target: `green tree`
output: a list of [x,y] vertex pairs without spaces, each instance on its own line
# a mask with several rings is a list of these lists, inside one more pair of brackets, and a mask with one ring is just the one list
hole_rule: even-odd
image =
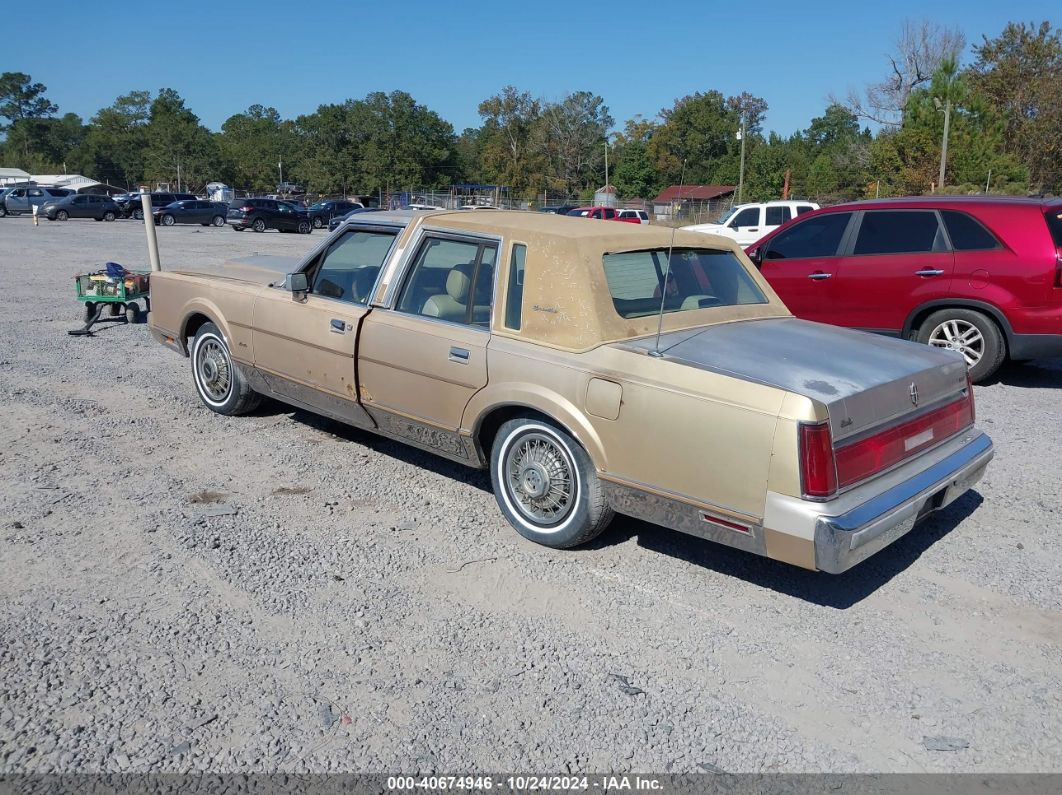
[[1002,140],[1003,151],[1012,155],[1028,169],[1032,189],[1037,192],[1062,192],[1062,58],[1062,30],[1045,21],[1039,24],[1009,23],[998,37],[991,39],[985,36],[982,43],[974,48],[976,58],[968,78],[972,92],[983,100],[987,106],[1001,117],[1003,123]]
[[145,178],[152,181],[169,183],[177,189],[199,189],[218,172],[220,161],[217,142],[212,133],[200,124],[197,116],[185,106],[184,101],[174,89],[162,88],[151,104],[146,131],[148,142],[145,161]]
[[59,108],[45,97],[46,87],[40,83],[32,83],[29,75],[19,72],[5,72],[0,75],[0,117],[7,120],[8,124],[0,124],[0,132],[7,134],[3,149],[8,156],[16,155],[26,167],[32,168],[43,162],[48,162],[46,153],[40,151],[40,144],[45,134],[46,125],[39,123],[44,119],[54,114]]
[[144,176],[145,152],[147,144],[147,127],[151,102],[150,91],[134,91],[116,98],[113,104],[98,111],[89,122],[79,156],[85,171],[96,179],[118,185],[132,187],[140,183]]
[[[512,196],[532,197],[546,186],[546,159],[535,141],[535,132],[541,120],[542,108],[540,101],[510,85],[505,87],[499,94],[492,96],[480,103],[478,110],[483,122],[481,133],[483,172],[491,182],[508,185]],[[554,189],[564,186],[550,185]]]
[[545,103],[537,125],[534,146],[548,161],[548,174],[552,186],[562,188],[569,196],[588,189],[594,190],[604,178],[603,160],[607,132],[614,122],[601,97],[584,90],[566,96],[560,103]]
[[223,123],[221,133],[218,137],[218,148],[229,180],[233,185],[243,189],[263,192],[272,190],[278,183],[280,175],[280,163],[288,163],[287,167],[293,174],[296,168],[296,153],[298,149],[294,125],[281,119],[279,112],[275,108],[254,104],[242,113],[231,116]]

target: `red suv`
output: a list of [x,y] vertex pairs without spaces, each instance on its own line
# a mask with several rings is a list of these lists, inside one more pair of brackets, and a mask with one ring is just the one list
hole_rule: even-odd
[[1062,355],[1062,204],[1060,200],[972,197],[924,197],[847,203],[804,214],[751,245],[746,251],[792,312],[801,318],[911,339],[964,354],[973,381],[983,381],[992,375],[1006,358],[1018,360]]

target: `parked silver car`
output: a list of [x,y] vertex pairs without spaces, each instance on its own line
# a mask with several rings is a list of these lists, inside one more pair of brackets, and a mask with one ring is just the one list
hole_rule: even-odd
[[0,218],[10,214],[15,215],[27,213],[32,213],[33,206],[39,207],[48,202],[74,194],[72,189],[61,188],[35,187],[21,187],[5,189],[0,195]]

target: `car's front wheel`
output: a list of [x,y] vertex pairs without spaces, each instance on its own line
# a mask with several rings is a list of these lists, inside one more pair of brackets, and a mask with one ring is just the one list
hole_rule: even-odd
[[211,410],[222,415],[238,415],[254,410],[260,403],[261,397],[254,392],[238,367],[231,359],[226,341],[215,324],[207,322],[198,329],[191,347],[191,359],[194,383],[201,400]]
[[68,220],[69,216],[68,212],[64,210],[59,210],[55,215],[56,219],[60,221],[64,221]]
[[166,226],[170,226],[174,225],[175,221],[175,217],[169,214],[164,214],[161,219],[162,225]]
[[498,504],[506,518],[521,535],[537,543],[556,548],[569,548],[585,543],[599,535],[611,521],[613,512],[605,497],[592,462],[582,446],[565,431],[551,422],[534,417],[521,417],[505,422],[497,432],[491,455],[491,479]]
[[931,346],[958,352],[966,359],[971,381],[977,383],[985,381],[997,371],[1006,357],[1006,345],[1001,331],[994,321],[982,313],[975,310],[956,307],[937,311],[928,316],[919,329],[917,340]]
[[311,224],[307,221],[299,221],[297,228],[297,232],[300,234],[311,234]]

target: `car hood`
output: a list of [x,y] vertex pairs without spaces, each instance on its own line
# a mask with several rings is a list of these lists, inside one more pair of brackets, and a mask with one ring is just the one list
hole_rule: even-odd
[[[768,385],[817,401],[827,408],[834,440],[854,436],[876,425],[953,396],[966,387],[966,365],[961,355],[917,343],[791,318],[780,318],[731,322],[705,328],[670,332],[661,336],[660,349],[666,361]],[[656,347],[655,337],[613,344],[617,347],[647,353]],[[912,400],[912,385],[917,392],[917,404]]]
[[176,272],[208,277],[228,279],[263,285],[279,284],[284,281],[285,276],[295,270],[300,262],[300,258],[269,255],[254,255],[246,257],[229,260],[219,265],[208,265],[188,266],[166,269]]

